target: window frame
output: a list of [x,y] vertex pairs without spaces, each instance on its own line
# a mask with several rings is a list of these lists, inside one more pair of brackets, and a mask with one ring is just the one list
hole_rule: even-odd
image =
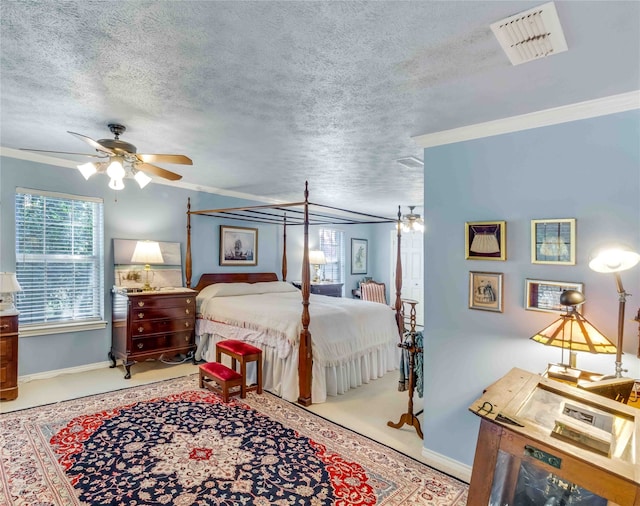
[[[337,272],[339,276],[339,279],[333,279],[332,282],[344,284],[342,289],[344,296],[344,285],[346,278],[345,261],[346,263],[345,242],[345,231],[335,228],[322,227],[318,231],[319,244],[318,249],[324,252],[328,263],[323,266],[323,277],[326,277],[325,268],[331,264],[337,264],[337,268],[332,268],[332,272]],[[331,242],[328,248],[324,236],[324,230],[340,238],[332,243]],[[330,251],[334,246],[332,245],[336,243],[335,248],[337,249],[336,254],[338,258],[337,262],[329,262],[329,258],[333,258],[332,252]]]

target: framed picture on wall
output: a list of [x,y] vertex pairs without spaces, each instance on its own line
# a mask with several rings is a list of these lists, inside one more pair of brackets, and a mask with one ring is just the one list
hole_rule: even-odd
[[[525,309],[545,312],[564,313],[567,307],[560,304],[560,297],[563,291],[568,290],[575,290],[580,292],[584,292],[584,287],[583,283],[577,283],[557,281],[550,281],[531,279],[526,279],[525,286]],[[576,308],[578,312],[582,313],[584,304],[581,304]]]
[[465,259],[470,260],[506,260],[507,255],[506,248],[506,221],[481,221],[477,222],[465,222]]
[[531,262],[538,264],[552,264],[575,265],[576,261],[576,219],[570,218],[563,219],[537,219],[531,221]]
[[367,265],[368,257],[368,241],[365,239],[361,239],[351,238],[351,274],[366,274],[368,269]]
[[469,308],[473,309],[498,312],[503,312],[503,273],[485,272],[470,271],[469,276]]
[[257,265],[258,251],[258,228],[233,227],[220,225],[220,266],[253,266]]

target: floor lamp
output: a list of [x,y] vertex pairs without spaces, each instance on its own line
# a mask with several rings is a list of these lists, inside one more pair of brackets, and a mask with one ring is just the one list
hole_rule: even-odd
[[627,372],[622,366],[623,341],[624,327],[624,319],[626,299],[629,294],[624,289],[621,278],[619,273],[633,267],[640,262],[640,254],[630,250],[622,248],[606,248],[595,254],[589,263],[589,267],[596,272],[605,273],[614,273],[616,285],[619,298],[617,349],[615,367],[615,378],[621,378],[623,372]]

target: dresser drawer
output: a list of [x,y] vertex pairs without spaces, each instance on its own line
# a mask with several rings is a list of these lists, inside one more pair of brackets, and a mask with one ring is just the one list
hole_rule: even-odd
[[17,361],[17,344],[18,346],[17,335],[5,337],[0,340],[0,363],[4,367],[9,362],[15,360]]
[[132,348],[130,351],[132,354],[153,351],[160,351],[164,349],[170,349],[183,347],[187,347],[192,344],[193,341],[192,332],[176,332],[178,333],[156,335],[147,337],[136,338],[132,339]]
[[146,296],[135,297],[130,295],[131,309],[132,312],[142,309],[185,307],[191,308],[195,310],[195,295],[166,297],[162,296],[156,296],[152,297]]
[[147,320],[171,318],[185,318],[195,314],[195,306],[187,305],[180,307],[158,308],[150,308],[146,307],[142,308],[136,308],[132,309],[131,316],[132,323],[142,320]]
[[183,331],[192,331],[194,328],[194,322],[192,318],[178,318],[176,319],[140,320],[131,322],[130,334],[133,338],[140,336],[153,334],[168,333]]
[[0,316],[0,334],[5,335],[5,334],[16,333],[18,332],[18,318],[15,316]]

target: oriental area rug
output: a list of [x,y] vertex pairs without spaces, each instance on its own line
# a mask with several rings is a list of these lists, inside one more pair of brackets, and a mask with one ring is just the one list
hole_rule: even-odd
[[0,415],[0,504],[15,505],[203,505],[236,506],[462,505],[466,503],[467,485],[387,447],[339,426],[272,395],[249,393],[247,399],[232,398],[226,405],[217,394],[197,387],[197,375],[185,377]]

